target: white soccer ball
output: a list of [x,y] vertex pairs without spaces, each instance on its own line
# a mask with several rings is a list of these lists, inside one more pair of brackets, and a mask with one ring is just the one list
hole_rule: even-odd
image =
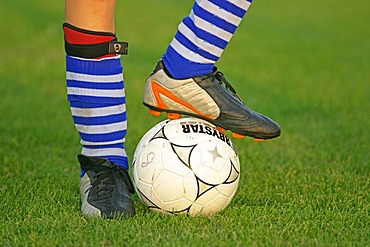
[[236,193],[239,181],[240,167],[238,155],[230,139],[225,135],[221,133],[209,122],[195,118],[182,118],[175,120],[164,120],[149,130],[143,137],[137,146],[133,159],[133,178],[136,190],[140,198],[149,209],[160,212],[177,214],[184,213],[191,215],[200,214],[210,216],[224,209],[230,202]]

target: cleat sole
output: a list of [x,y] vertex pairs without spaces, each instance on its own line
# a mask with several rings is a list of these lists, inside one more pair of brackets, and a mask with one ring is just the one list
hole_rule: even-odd
[[166,114],[168,119],[173,120],[179,119],[181,116],[181,114],[176,113],[172,113],[168,112]]
[[[210,118],[209,117],[195,114],[180,112],[169,112],[165,109],[160,108],[148,105],[144,103],[144,105],[148,107],[149,108],[149,112],[150,114],[158,117],[162,112],[166,112],[166,114],[167,118],[171,120],[175,120],[180,118],[182,114],[193,117],[203,119],[210,122],[211,124],[216,125],[216,129],[221,133],[223,133],[227,131],[229,129],[225,129],[219,126]],[[255,143],[256,142],[263,142],[279,136],[280,134],[276,136],[270,137],[253,137],[249,135],[244,135],[233,132],[232,132],[231,136],[234,138],[239,139],[245,138],[246,136],[254,138]]]
[[232,135],[232,137],[239,139],[243,138],[246,136],[239,134],[233,132]]
[[266,140],[258,138],[254,138],[254,142],[264,142]]
[[254,138],[254,141],[257,142],[263,142],[267,140],[270,140],[270,138],[263,139],[261,138]]
[[226,130],[218,126],[216,128],[220,133],[224,133]]
[[156,110],[149,109],[149,113],[152,115],[157,117],[160,116],[161,113],[158,111],[154,111]]

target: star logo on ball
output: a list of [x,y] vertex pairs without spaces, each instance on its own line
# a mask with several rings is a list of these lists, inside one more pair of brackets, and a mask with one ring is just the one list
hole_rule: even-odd
[[212,155],[213,159],[213,162],[215,162],[215,161],[218,157],[221,158],[222,158],[222,157],[218,151],[217,146],[214,146],[216,147],[212,150],[208,150],[208,152]]

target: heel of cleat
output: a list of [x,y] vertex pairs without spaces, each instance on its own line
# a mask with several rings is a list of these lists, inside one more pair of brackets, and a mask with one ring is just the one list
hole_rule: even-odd
[[150,109],[149,108],[149,113],[154,116],[158,116],[156,117],[160,116],[161,113],[157,111]]
[[179,119],[181,116],[181,114],[175,113],[166,113],[168,119],[173,120]]
[[232,135],[233,139],[234,138],[240,139],[246,137],[243,135],[241,135],[233,132]]

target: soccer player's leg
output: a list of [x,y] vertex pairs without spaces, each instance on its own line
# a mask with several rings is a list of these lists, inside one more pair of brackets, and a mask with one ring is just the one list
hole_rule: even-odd
[[232,37],[250,5],[252,0],[223,0],[219,1],[205,0],[195,2],[189,16],[183,19],[174,38],[163,56],[147,80],[144,91],[143,102],[150,110],[151,114],[158,115],[165,110],[169,118],[178,118],[182,114],[203,118],[217,125],[220,129],[231,130],[234,137],[240,137],[249,136],[259,140],[274,138],[280,135],[280,126],[269,118],[248,108],[237,95],[233,88],[221,72],[217,71],[214,65],[218,60]]
[[129,194],[134,192],[128,173],[128,161],[124,145],[125,137],[127,128],[126,105],[122,68],[119,54],[125,54],[127,47],[126,43],[116,41],[113,17],[115,0],[100,1],[86,0],[66,0],[66,15],[63,27],[65,40],[67,93],[74,123],[81,137],[82,150],[78,158],[82,170],[80,186],[82,206],[81,207],[82,213],[88,216],[99,216],[112,217],[116,215],[131,216],[135,214],[134,206]]

